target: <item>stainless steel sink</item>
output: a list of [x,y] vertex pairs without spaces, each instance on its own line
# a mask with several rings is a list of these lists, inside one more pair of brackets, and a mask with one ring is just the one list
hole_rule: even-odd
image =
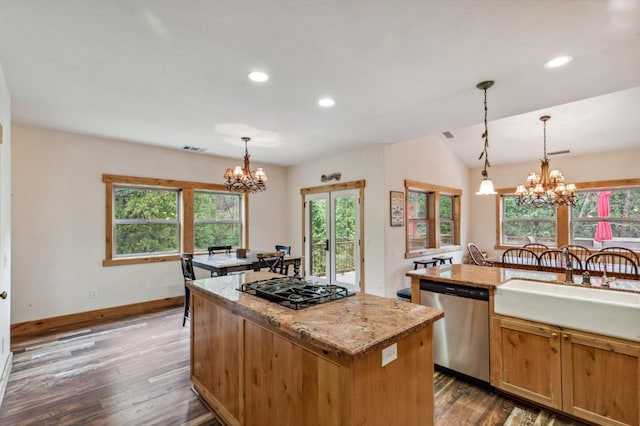
[[495,288],[494,311],[499,314],[610,336],[617,337],[640,342],[640,294],[596,288],[555,284],[547,282],[512,279]]

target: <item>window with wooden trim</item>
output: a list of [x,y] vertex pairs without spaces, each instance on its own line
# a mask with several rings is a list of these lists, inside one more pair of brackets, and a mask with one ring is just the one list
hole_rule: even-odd
[[511,246],[519,246],[533,240],[555,248],[568,244],[575,244],[597,249],[609,246],[626,247],[640,253],[640,179],[626,179],[622,180],[600,181],[576,183],[579,190],[576,194],[577,201],[574,207],[560,206],[556,207],[546,206],[541,208],[517,206],[513,188],[497,189],[501,195],[496,199],[497,225],[499,230],[496,242],[496,248],[507,248]]
[[406,207],[406,248],[405,257],[414,257],[438,252],[441,249],[449,247],[456,248],[460,243],[460,199],[463,192],[459,189],[444,187],[405,179]]
[[106,191],[106,242],[104,266],[176,260],[181,252],[192,253],[206,252],[207,247],[215,245],[230,245],[234,247],[246,247],[248,238],[247,231],[247,194],[229,193],[223,185],[194,182],[110,175],[103,175]]

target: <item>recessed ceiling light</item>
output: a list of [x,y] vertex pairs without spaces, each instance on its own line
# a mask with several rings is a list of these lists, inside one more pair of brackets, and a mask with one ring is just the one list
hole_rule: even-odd
[[268,81],[269,77],[266,73],[259,71],[253,71],[248,74],[249,79],[256,82],[263,82]]
[[331,107],[335,105],[335,101],[333,99],[329,98],[323,98],[318,101],[318,104],[323,107]]
[[554,58],[545,63],[544,67],[549,68],[554,68],[563,66],[567,64],[572,61],[572,57],[570,56],[560,56],[555,58]]

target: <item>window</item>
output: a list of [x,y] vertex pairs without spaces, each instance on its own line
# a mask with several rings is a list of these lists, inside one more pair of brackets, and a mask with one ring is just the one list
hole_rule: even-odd
[[577,203],[571,210],[571,239],[572,243],[590,247],[622,246],[635,250],[640,250],[640,187],[629,187],[625,188],[599,188],[586,191],[582,191],[577,194]]
[[454,198],[453,196],[441,194],[439,202],[440,236],[440,247],[453,245],[454,237],[454,215],[453,202]]
[[626,179],[622,180],[600,181],[576,183],[580,191],[576,193],[576,205],[571,208],[567,206],[521,207],[517,206],[513,188],[501,189],[497,191],[502,195],[496,199],[496,206],[499,235],[496,241],[496,248],[506,248],[521,245],[531,241],[540,242],[551,247],[560,247],[567,244],[575,244],[597,249],[609,246],[620,246],[640,251],[640,179]]
[[178,260],[180,252],[194,253],[203,252],[211,245],[231,245],[235,247],[247,247],[247,194],[228,193],[223,185],[216,184],[111,175],[104,174],[103,179],[106,189],[106,242],[104,266]]
[[502,217],[501,244],[507,246],[520,246],[532,242],[536,242],[551,246],[557,246],[556,217],[556,208],[552,206],[533,207],[531,206],[518,206],[517,201],[518,197],[513,195],[502,195]]
[[407,234],[409,250],[415,250],[429,247],[429,230],[427,206],[428,193],[415,190],[408,190],[407,207]]
[[445,251],[449,247],[457,250],[460,243],[460,213],[460,198],[463,192],[457,189],[438,186],[420,182],[405,180],[406,202],[406,248],[405,257],[413,257]]
[[126,256],[157,253],[178,253],[180,248],[179,235],[180,225],[179,216],[178,191],[174,190],[133,187],[127,186],[114,186],[114,243],[116,256]]
[[234,247],[240,247],[242,233],[241,198],[240,194],[229,193],[194,191],[194,230],[195,246],[196,250],[206,250],[208,246],[230,245]]

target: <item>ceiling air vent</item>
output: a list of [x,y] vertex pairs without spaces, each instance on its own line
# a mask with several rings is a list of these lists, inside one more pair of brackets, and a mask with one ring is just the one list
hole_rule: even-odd
[[203,152],[207,150],[205,148],[190,146],[185,146],[187,145],[183,146],[183,150],[193,152]]
[[455,137],[454,136],[450,131],[446,131],[442,133],[447,139],[451,139]]
[[567,154],[570,153],[570,150],[562,150],[558,151],[550,152],[546,155],[550,156],[563,154]]

